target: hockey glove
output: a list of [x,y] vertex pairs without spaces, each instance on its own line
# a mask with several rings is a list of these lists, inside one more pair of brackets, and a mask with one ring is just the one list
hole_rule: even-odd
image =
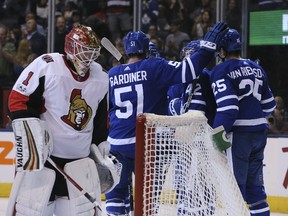
[[122,169],[122,165],[117,159],[114,155],[110,154],[104,156],[104,157],[100,154],[102,154],[99,149],[96,145],[92,144],[90,148],[90,153],[89,157],[95,161],[100,181],[101,193],[106,193],[110,191],[119,183],[121,175]]
[[231,144],[226,135],[226,134],[225,130],[223,126],[216,127],[218,128],[213,129],[212,133],[212,137],[213,141],[217,148],[217,149],[221,151],[221,152],[224,151],[230,147],[231,147]]
[[108,141],[105,141],[101,142],[98,146],[98,148],[102,156],[104,157],[108,155],[109,155],[110,151],[111,145]]
[[218,22],[206,33],[203,40],[201,41],[200,42],[200,47],[205,49],[211,52],[215,52],[218,48],[220,42],[229,29],[226,23],[224,22]]
[[152,42],[149,42],[149,57],[160,57],[160,55],[156,45]]

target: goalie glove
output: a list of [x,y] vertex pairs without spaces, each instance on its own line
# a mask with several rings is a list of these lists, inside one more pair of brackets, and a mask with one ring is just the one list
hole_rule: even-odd
[[109,155],[111,146],[110,142],[106,141],[101,142],[98,146],[98,148],[102,156],[104,157],[108,155]]
[[106,155],[103,157],[98,147],[94,144],[92,144],[90,149],[90,153],[89,157],[95,161],[98,171],[98,173],[100,181],[101,193],[107,193],[111,191],[120,181],[120,178],[122,170],[122,165],[116,158],[116,157],[111,154]]
[[213,128],[212,135],[212,139],[214,144],[219,151],[224,151],[230,147],[231,147],[231,143],[227,137],[226,132],[223,126],[222,125],[218,127],[214,129]]
[[53,148],[52,134],[45,122],[37,118],[19,118],[21,119],[16,119],[12,121],[12,126],[15,138],[16,162],[15,166],[17,171],[24,171],[41,170],[44,166],[45,162],[52,152]]
[[226,23],[224,22],[218,22],[205,34],[204,39],[200,41],[200,48],[205,49],[211,52],[215,52],[218,48],[220,42],[229,29]]

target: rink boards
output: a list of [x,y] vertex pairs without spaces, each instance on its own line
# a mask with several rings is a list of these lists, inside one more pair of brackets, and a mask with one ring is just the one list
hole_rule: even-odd
[[[265,186],[268,196],[268,201],[270,205],[271,210],[275,212],[279,212],[288,213],[288,146],[288,136],[269,136],[267,144],[265,151],[264,164],[264,180]],[[14,170],[15,162],[14,157],[15,153],[14,144],[14,136],[12,131],[8,130],[3,130],[5,131],[0,131],[0,197],[9,197],[10,191],[12,186],[14,174],[15,168]]]

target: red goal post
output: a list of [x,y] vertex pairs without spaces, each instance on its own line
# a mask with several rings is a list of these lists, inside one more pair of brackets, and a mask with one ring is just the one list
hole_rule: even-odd
[[135,185],[135,207],[134,212],[135,216],[174,216],[178,215],[185,216],[190,216],[229,215],[233,216],[237,215],[246,216],[250,215],[241,194],[233,174],[227,160],[226,155],[215,148],[212,139],[212,128],[207,124],[207,120],[201,112],[197,111],[193,111],[179,116],[163,116],[152,114],[142,114],[137,117],[136,130]]

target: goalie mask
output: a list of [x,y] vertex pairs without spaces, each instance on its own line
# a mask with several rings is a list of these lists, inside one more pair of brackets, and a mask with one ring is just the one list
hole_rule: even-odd
[[148,57],[149,51],[149,44],[150,40],[147,38],[146,34],[141,31],[136,31],[138,32],[129,32],[126,36],[124,40],[124,46],[126,55],[133,54],[146,54],[146,57]]
[[78,24],[74,26],[72,30],[66,35],[65,40],[65,51],[67,55],[68,59],[72,61],[79,76],[84,77],[89,68],[90,64],[94,61],[99,57],[101,48],[100,45],[100,41],[98,37],[95,33],[90,27]]

